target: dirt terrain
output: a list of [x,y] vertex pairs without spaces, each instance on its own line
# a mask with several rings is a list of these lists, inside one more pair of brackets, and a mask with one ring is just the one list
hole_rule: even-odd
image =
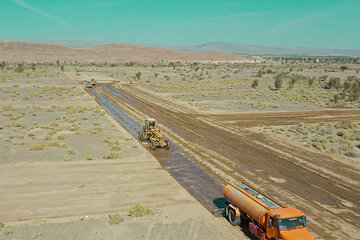
[[[153,117],[159,120],[165,132],[170,136],[173,141],[184,149],[191,159],[221,184],[225,184],[229,180],[243,180],[258,188],[276,200],[287,205],[294,206],[307,213],[309,221],[309,227],[319,239],[358,239],[360,209],[358,203],[360,196],[360,165],[358,161],[334,156],[329,154],[307,149],[293,142],[258,133],[246,127],[270,124],[281,125],[303,123],[311,123],[325,121],[337,121],[349,118],[356,121],[360,121],[360,112],[356,110],[334,110],[310,111],[275,113],[256,113],[221,115],[212,114],[206,115],[195,112],[193,108],[189,108],[185,105],[163,99],[157,94],[126,84],[117,83],[113,86],[109,84],[99,85],[95,91],[107,97],[110,101],[129,115],[140,122],[146,117]],[[156,151],[155,156],[161,159],[161,151]]]
[[175,61],[225,61],[248,62],[254,61],[253,59],[234,54],[216,51],[212,52],[207,52],[195,53],[178,51],[161,48],[146,47],[117,43],[100,46],[91,47],[73,48],[63,46],[54,44],[31,44],[23,42],[5,41],[0,43],[0,58],[2,61],[15,62],[53,62],[57,61],[80,62],[126,62],[133,61],[150,62],[166,60]]

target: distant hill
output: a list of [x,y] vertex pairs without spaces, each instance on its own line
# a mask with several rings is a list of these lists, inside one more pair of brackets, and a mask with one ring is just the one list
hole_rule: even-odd
[[210,42],[208,43],[191,46],[166,46],[167,48],[176,50],[193,52],[214,51],[220,51],[232,53],[236,53],[246,55],[258,55],[262,56],[267,55],[276,55],[285,56],[289,55],[294,56],[349,56],[360,57],[360,50],[352,49],[354,50],[328,49],[313,48],[303,47],[274,47],[268,46],[248,45],[239,43],[225,42]]
[[0,43],[0,61],[6,61],[15,62],[19,61],[30,62],[53,62],[57,60],[63,61],[94,62],[126,62],[130,61],[149,62],[165,60],[174,61],[243,61],[241,62],[253,61],[252,58],[240,56],[235,54],[217,51],[188,52],[155,47],[146,47],[127,44],[115,43],[98,46],[78,47],[78,48],[62,46],[58,44],[38,43],[29,43],[14,41],[4,41]]

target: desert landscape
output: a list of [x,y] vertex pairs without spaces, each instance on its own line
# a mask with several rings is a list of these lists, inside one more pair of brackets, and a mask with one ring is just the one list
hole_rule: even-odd
[[144,147],[107,114],[84,90],[84,85],[77,79],[71,78],[55,66],[37,65],[35,71],[25,66],[21,73],[6,69],[18,66],[10,64],[1,73],[1,148],[0,152],[1,158],[1,203],[0,216],[1,222],[0,239],[117,239],[122,238],[133,239],[146,238],[151,239],[168,238],[181,239],[232,238],[243,234],[240,230],[229,233],[225,230],[231,228],[225,222],[213,217],[183,189]]
[[[3,55],[0,79],[1,103],[0,115],[1,155],[1,207],[0,212],[1,228],[0,235],[2,239],[68,239],[140,239],[206,239],[233,238],[248,239],[252,237],[245,226],[234,228],[222,216],[224,208],[215,201],[222,198],[222,189],[228,181],[243,180],[280,202],[296,207],[307,214],[310,229],[317,239],[358,239],[360,209],[358,203],[359,194],[360,124],[359,95],[360,77],[358,59],[283,59],[260,57],[236,61],[171,61],[167,59],[150,62],[81,62],[64,60],[37,62],[37,52],[33,58],[21,63]],[[162,130],[172,143],[170,150],[163,149],[151,150],[149,144],[138,140],[137,135],[145,118],[157,118]],[[88,88],[88,82],[96,80],[97,85]],[[35,53],[40,48],[35,44]],[[55,53],[58,46],[53,46]]]
[[0,240],[140,240],[229,240],[360,240],[360,65],[359,24],[360,2],[355,0],[311,1],[222,0],[206,1],[121,1],[113,0],[59,1],[9,0],[0,3]]

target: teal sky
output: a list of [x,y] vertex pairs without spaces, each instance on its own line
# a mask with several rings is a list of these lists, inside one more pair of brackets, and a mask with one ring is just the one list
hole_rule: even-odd
[[116,41],[128,43],[141,43],[167,45],[193,45],[213,41],[221,41],[260,45],[311,47],[345,49],[360,49],[360,0],[105,0],[101,1],[95,0],[0,0],[0,39],[40,39],[63,40],[89,40]]

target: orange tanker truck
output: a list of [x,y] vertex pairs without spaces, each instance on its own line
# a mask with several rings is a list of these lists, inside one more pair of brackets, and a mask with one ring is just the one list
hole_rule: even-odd
[[253,188],[241,181],[237,181],[235,182],[229,182],[223,192],[226,202],[225,214],[229,222],[233,225],[239,225],[243,221],[249,222],[249,231],[261,240],[276,240],[280,239],[287,240],[315,240],[315,237],[308,231],[306,223],[306,217],[304,213],[297,209],[292,207],[286,207],[277,203],[271,199],[265,196]]

